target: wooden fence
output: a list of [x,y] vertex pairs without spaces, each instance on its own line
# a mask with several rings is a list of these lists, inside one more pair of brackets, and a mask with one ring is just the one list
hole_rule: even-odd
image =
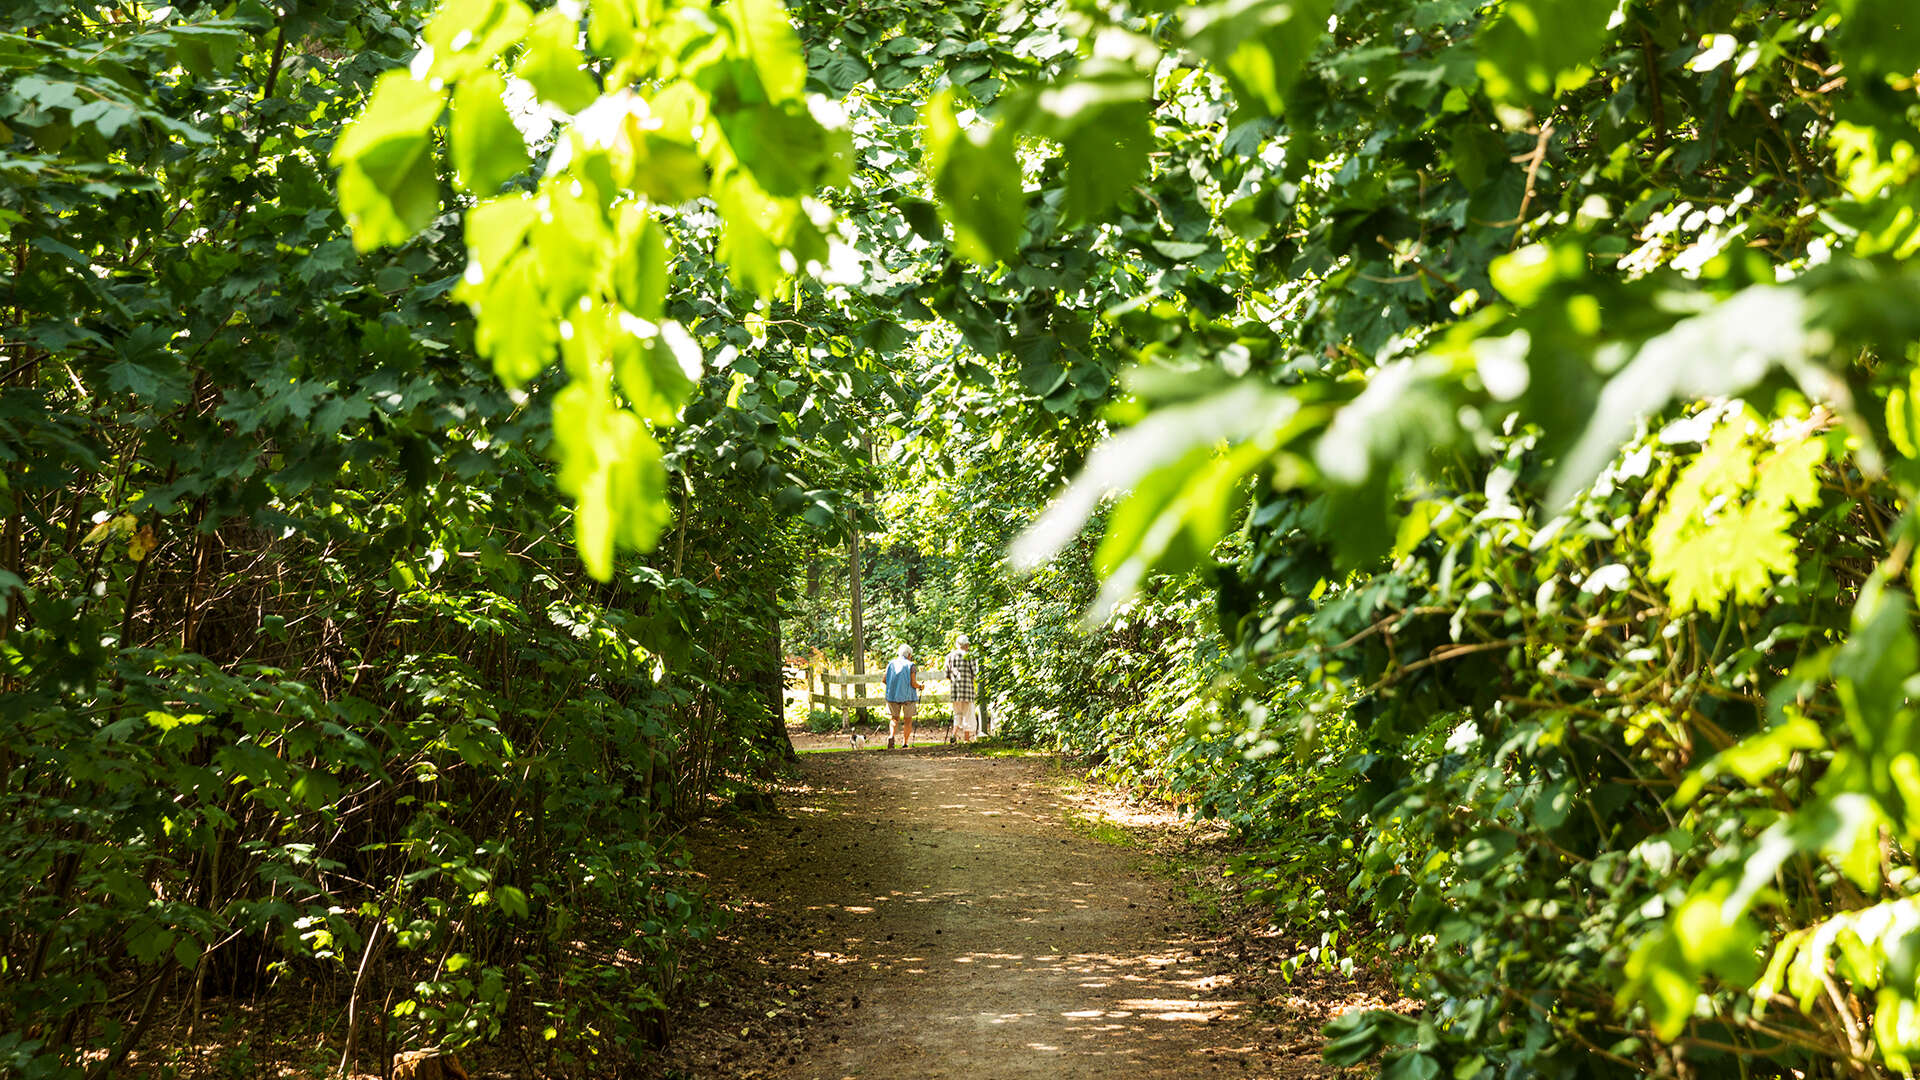
[[[809,703],[842,711],[843,726],[851,726],[853,710],[863,708],[884,709],[887,703],[884,694],[884,671],[861,673],[834,673],[809,666],[805,668]],[[977,729],[983,736],[998,726],[990,710],[988,702],[983,696],[977,703]],[[951,704],[951,693],[922,690],[917,701],[922,704]],[[947,684],[948,680],[925,675],[923,668],[922,685]],[[864,696],[867,685],[874,687],[880,696]],[[844,688],[836,695],[834,687]]]
[[[884,709],[887,703],[884,694],[884,671],[861,673],[835,673],[807,668],[809,703],[848,713],[857,708]],[[919,704],[945,704],[950,702],[950,694],[924,691],[919,694]],[[945,679],[933,679],[922,675],[923,684],[944,683]],[[867,686],[875,687],[880,696],[865,696],[864,691]],[[837,695],[834,691],[834,687],[844,687]],[[856,696],[856,686],[861,692]]]

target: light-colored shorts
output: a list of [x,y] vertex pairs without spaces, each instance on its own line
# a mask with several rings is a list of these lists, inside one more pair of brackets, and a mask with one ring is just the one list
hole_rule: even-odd
[[971,700],[954,700],[952,704],[953,725],[956,731],[977,734],[977,715],[975,711],[975,702]]
[[918,702],[902,702],[888,701],[888,707],[890,718],[896,721],[905,719],[909,720],[916,717]]

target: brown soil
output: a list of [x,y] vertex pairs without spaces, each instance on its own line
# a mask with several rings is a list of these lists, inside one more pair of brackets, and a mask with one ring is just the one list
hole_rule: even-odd
[[801,783],[783,794],[780,811],[731,824],[699,841],[698,862],[712,874],[714,895],[738,912],[733,927],[710,951],[709,970],[681,1011],[665,1074],[696,1077],[889,1078],[1297,1077],[1334,1075],[1318,1061],[1319,1028],[1332,1012],[1375,999],[1349,980],[1318,980],[1283,986],[1267,973],[1287,943],[1228,915],[1198,911],[1158,857],[1131,840],[1169,822],[1088,828],[1088,821],[1115,821],[1073,790],[1046,759],[991,757],[932,747],[802,755]]

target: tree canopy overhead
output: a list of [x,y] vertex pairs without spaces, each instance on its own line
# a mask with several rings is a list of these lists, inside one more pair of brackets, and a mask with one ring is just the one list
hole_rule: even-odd
[[[850,532],[885,536],[951,607],[979,615],[1019,710],[1010,727],[1236,824],[1284,917],[1349,935],[1348,953],[1393,966],[1423,1015],[1354,1014],[1333,1031],[1328,1056],[1411,1077],[1773,1070],[1905,1070],[1920,1041],[1913,684],[1920,662],[1909,574],[1920,467],[1920,17],[1898,0],[1254,0],[1030,3],[452,0],[431,9],[303,0],[291,5],[30,5],[0,38],[0,210],[10,322],[0,360],[1,577],[6,763],[38,778],[6,789],[21,836],[1,869],[20,901],[8,1053],[49,1073],[127,1053],[140,1039],[104,1024],[112,958],[131,956],[149,993],[268,955],[348,968],[390,939],[502,973],[421,994],[415,1015],[451,1040],[492,1037],[546,972],[518,972],[509,938],[560,932],[596,858],[660,913],[650,949],[701,929],[650,838],[781,753],[758,677],[774,679],[796,577]],[[671,977],[620,991],[657,1009]],[[463,904],[498,921],[486,935],[447,913]],[[914,588],[886,616],[918,626]],[[645,850],[605,851],[613,827]]]

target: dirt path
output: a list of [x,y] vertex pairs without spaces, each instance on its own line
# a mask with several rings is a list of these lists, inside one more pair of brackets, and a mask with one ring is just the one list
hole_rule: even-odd
[[744,911],[729,940],[720,944],[730,963],[675,1040],[678,1066],[686,1075],[785,1078],[1015,1078],[1278,1076],[1325,1075],[1298,1025],[1277,1025],[1204,956],[1192,912],[1172,899],[1167,881],[1151,875],[1140,852],[1096,840],[1068,826],[1070,810],[1042,760],[920,750],[803,754],[804,785],[787,796],[780,812],[712,841],[704,855],[718,893]]

